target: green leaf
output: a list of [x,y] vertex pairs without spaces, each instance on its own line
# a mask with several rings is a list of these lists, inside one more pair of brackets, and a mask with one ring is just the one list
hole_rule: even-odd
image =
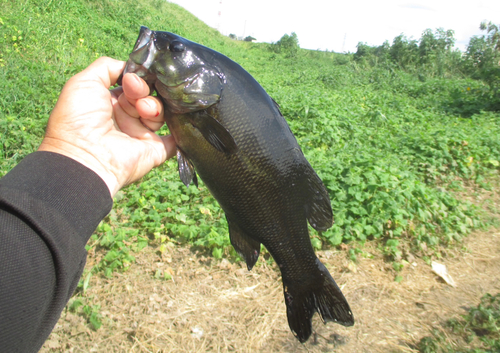
[[316,238],[312,238],[311,241],[312,244],[315,249],[320,250],[322,247],[322,243],[320,239]]
[[92,311],[91,315],[90,313],[89,321],[91,325],[91,326],[94,330],[98,330],[102,325],[101,316],[98,312],[94,311]]
[[221,248],[214,248],[212,251],[212,256],[213,254],[214,258],[218,259],[222,258],[222,252],[223,252]]
[[83,304],[82,300],[80,298],[76,298],[78,299],[73,300],[69,306],[69,310],[72,312],[76,312],[78,309],[78,308],[82,306]]
[[85,293],[88,287],[89,282],[92,275],[92,268],[88,273],[83,283],[83,293]]

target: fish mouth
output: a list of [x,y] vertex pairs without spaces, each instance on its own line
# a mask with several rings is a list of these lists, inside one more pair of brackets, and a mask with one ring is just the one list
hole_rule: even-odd
[[157,51],[155,45],[154,31],[151,30],[147,27],[141,26],[139,35],[132,52],[129,56],[129,59],[126,64],[123,74],[130,73],[135,73],[149,83],[148,77],[151,76],[150,68],[155,59]]
[[150,42],[153,36],[153,31],[149,29],[149,28],[145,26],[141,26],[140,29],[139,35],[135,45],[134,44],[133,52]]

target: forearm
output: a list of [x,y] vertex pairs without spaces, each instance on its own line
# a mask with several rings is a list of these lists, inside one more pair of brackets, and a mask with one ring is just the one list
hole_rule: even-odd
[[111,209],[112,203],[108,188],[101,178],[89,169],[71,159],[58,154],[47,152],[37,152],[28,156],[17,166],[0,180],[0,352],[37,352],[53,328],[69,298],[75,289],[84,267],[86,258],[85,244],[99,223]]

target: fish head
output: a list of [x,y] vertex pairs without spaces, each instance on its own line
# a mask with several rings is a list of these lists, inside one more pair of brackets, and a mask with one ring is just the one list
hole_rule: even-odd
[[130,72],[135,73],[147,82],[151,89],[156,89],[166,106],[171,112],[183,114],[206,109],[219,101],[223,86],[225,82],[225,76],[217,66],[216,56],[221,54],[170,32],[153,31],[146,27],[142,26],[138,38],[124,70],[124,74]]

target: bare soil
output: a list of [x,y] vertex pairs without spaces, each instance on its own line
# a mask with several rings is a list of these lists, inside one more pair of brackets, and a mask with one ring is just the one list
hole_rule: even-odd
[[[173,246],[161,255],[155,247],[148,247],[136,255],[137,260],[128,271],[114,274],[112,278],[92,276],[85,296],[93,304],[100,304],[103,324],[97,331],[92,330],[83,316],[65,310],[41,352],[307,352],[417,352],[414,345],[434,328],[441,329],[445,320],[465,314],[468,307],[476,306],[485,293],[500,293],[500,229],[491,229],[487,231],[476,231],[462,242],[440,252],[444,257],[435,260],[445,265],[458,286],[451,287],[432,271],[430,265],[416,255],[405,254],[406,265],[399,274],[404,279],[399,283],[395,281],[396,273],[371,242],[363,246],[364,253],[354,264],[347,256],[346,247],[318,252],[318,256],[331,272],[350,304],[356,320],[355,326],[347,328],[333,323],[323,324],[316,314],[313,321],[314,334],[308,342],[302,344],[291,334],[287,323],[282,285],[277,267],[261,259],[250,273],[243,263],[215,260],[184,246]],[[500,199],[497,187],[492,191],[470,189],[461,196],[484,208],[489,217],[499,218]],[[157,273],[169,273],[172,278],[168,280],[156,278]],[[96,254],[89,254],[88,267],[94,263]]]

